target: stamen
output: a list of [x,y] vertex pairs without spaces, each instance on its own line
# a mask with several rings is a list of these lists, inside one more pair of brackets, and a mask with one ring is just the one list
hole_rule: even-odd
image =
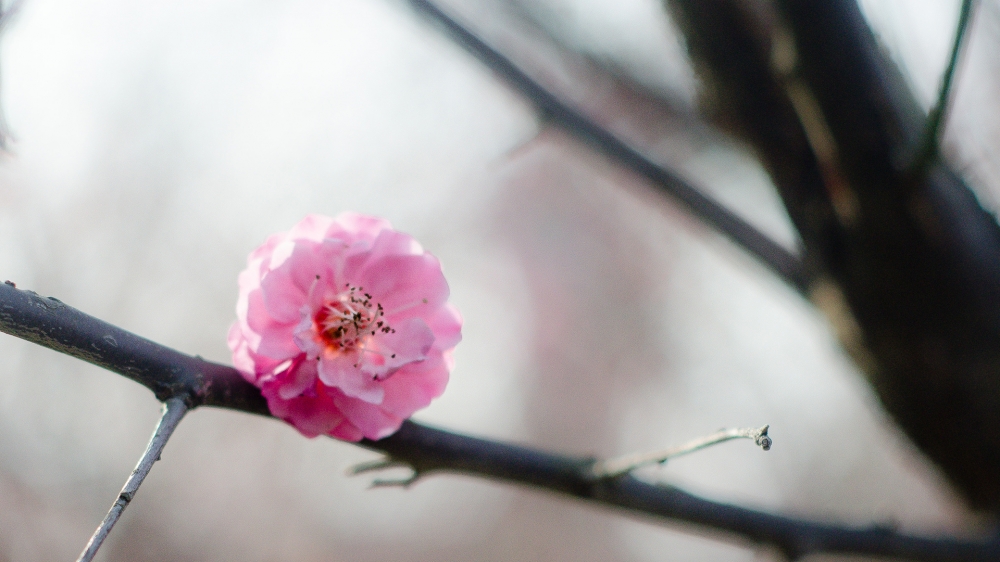
[[388,334],[395,331],[384,321],[385,313],[381,303],[374,302],[371,294],[363,292],[363,287],[353,287],[348,283],[343,291],[334,299],[324,303],[314,320],[319,333],[329,346],[340,352],[359,350],[362,356],[364,352],[383,354],[366,349],[368,340],[380,332]]

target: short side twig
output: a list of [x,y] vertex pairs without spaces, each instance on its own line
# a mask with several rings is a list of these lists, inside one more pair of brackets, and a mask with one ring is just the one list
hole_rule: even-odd
[[628,473],[642,466],[664,463],[669,459],[683,455],[720,443],[735,439],[745,438],[754,440],[756,444],[766,451],[770,449],[772,442],[771,438],[767,435],[769,426],[765,425],[759,428],[740,428],[724,429],[709,435],[701,437],[679,446],[654,452],[638,453],[631,454],[596,462],[592,468],[595,478],[612,478]]
[[401,487],[406,488],[413,484],[422,476],[421,472],[408,462],[387,456],[376,460],[357,464],[348,469],[348,475],[357,475],[365,473],[397,468],[405,468],[412,471],[408,477],[399,479],[389,479],[377,478],[372,481],[370,487],[372,488]]
[[146,449],[105,518],[89,541],[78,559],[78,562],[91,562],[105,539],[129,503],[156,461],[160,459],[160,455],[168,440],[188,409],[183,398],[172,398],[166,401],[163,414]]
[[387,457],[376,459],[377,460],[360,463],[353,466],[347,470],[347,474],[352,476],[370,472],[402,467],[409,468],[409,464],[405,462]]

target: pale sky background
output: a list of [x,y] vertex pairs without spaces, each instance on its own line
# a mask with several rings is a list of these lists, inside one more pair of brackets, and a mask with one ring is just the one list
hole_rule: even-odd
[[[0,41],[0,101],[15,140],[0,161],[0,276],[183,352],[229,363],[224,334],[235,316],[236,276],[251,249],[308,213],[366,212],[386,217],[440,258],[466,325],[446,395],[415,418],[441,427],[578,454],[608,455],[663,447],[725,427],[770,424],[775,447],[765,454],[748,442],[730,443],[643,473],[711,498],[803,516],[858,524],[892,522],[912,531],[941,532],[976,526],[933,467],[893,428],[819,313],[741,252],[653,192],[644,182],[538,120],[531,106],[399,0],[182,0],[174,2],[28,0]],[[375,455],[329,439],[308,440],[280,422],[205,408],[188,415],[102,552],[101,560],[317,560],[731,561],[778,560],[772,553],[682,526],[655,524],[535,491],[458,476],[436,475],[407,490],[368,490],[369,477],[347,477],[344,470]],[[496,0],[449,0],[446,5],[511,52],[545,82],[662,162],[669,163],[791,248],[796,238],[765,173],[741,147],[691,120],[698,89],[673,26],[656,0],[518,0],[519,12]],[[0,334],[0,562],[73,559],[103,516],[148,440],[160,408],[150,392],[129,380]],[[983,1],[959,80],[945,148],[991,209],[1000,208],[998,48],[1000,4]],[[864,8],[926,107],[934,97],[959,10],[957,0],[864,0]],[[635,79],[676,111],[618,88],[607,69]],[[595,62],[588,64],[542,37],[541,30]]]

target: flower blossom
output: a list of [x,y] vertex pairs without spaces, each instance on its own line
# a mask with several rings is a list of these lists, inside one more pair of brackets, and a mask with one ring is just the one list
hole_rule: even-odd
[[325,434],[344,440],[379,439],[395,432],[403,421],[443,392],[453,364],[452,351],[461,338],[461,316],[447,301],[450,292],[439,263],[410,236],[396,231],[383,219],[346,212],[335,218],[308,215],[288,232],[273,235],[249,255],[247,268],[239,274],[238,320],[231,327],[228,338],[234,365],[246,379],[261,389],[272,414],[289,422],[307,437]]

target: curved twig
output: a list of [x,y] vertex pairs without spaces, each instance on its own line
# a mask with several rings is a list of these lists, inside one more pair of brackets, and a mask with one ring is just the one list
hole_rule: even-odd
[[772,439],[767,435],[769,426],[765,425],[759,428],[739,428],[723,429],[709,435],[695,439],[679,446],[652,452],[635,453],[596,462],[592,468],[595,476],[602,478],[610,478],[622,475],[644,466],[664,463],[669,459],[688,454],[710,446],[731,440],[744,438],[754,440],[756,444],[766,451],[772,446]]

